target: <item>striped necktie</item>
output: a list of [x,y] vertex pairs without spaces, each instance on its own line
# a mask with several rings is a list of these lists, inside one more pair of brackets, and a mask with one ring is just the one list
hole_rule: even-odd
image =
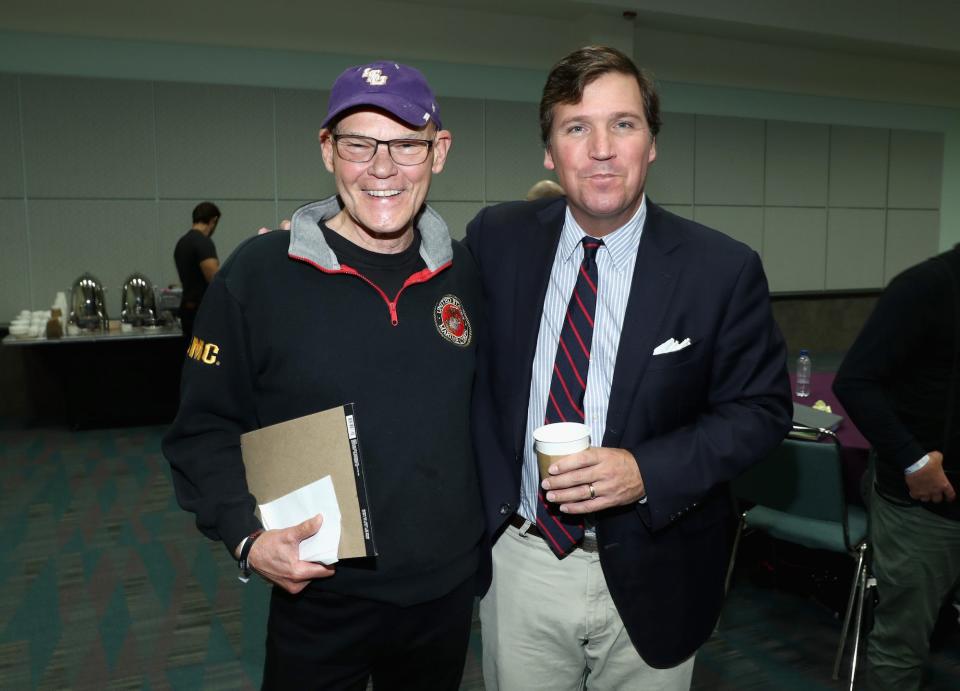
[[[603,241],[585,236],[582,240],[584,254],[575,285],[565,314],[557,348],[545,417],[545,423],[566,422],[585,422],[583,404],[589,365],[597,297],[598,275],[596,255]],[[537,527],[559,559],[565,556],[583,539],[583,517],[560,513],[558,505],[547,502],[543,488],[539,492],[537,510]]]

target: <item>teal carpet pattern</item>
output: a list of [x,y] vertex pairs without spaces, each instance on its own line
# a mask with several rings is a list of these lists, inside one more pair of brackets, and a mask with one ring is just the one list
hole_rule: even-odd
[[43,688],[230,689],[259,687],[268,589],[261,581],[242,587],[235,577],[236,567],[223,548],[202,538],[173,498],[168,468],[159,451],[160,428],[84,432],[52,431],[0,431],[0,474],[3,488],[0,515],[0,688],[21,689]]
[[[163,428],[153,427],[74,432],[58,429],[17,429],[0,427],[0,689],[246,689],[259,688],[269,588],[256,578],[244,587],[236,578],[236,566],[224,548],[197,533],[191,517],[176,506],[167,466],[158,447]],[[829,677],[840,625],[833,611],[810,597],[756,582],[739,572],[717,632],[697,655],[693,688],[706,690],[791,689],[810,691],[846,688]],[[933,655],[930,690],[960,689],[960,635],[955,634]],[[482,691],[480,626],[475,622],[462,685],[463,691]]]

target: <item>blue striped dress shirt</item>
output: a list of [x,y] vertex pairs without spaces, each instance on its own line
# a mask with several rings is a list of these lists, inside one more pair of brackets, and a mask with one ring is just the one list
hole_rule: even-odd
[[[585,424],[590,428],[592,446],[601,446],[606,424],[607,411],[618,347],[646,213],[644,196],[636,213],[626,224],[604,237],[596,259],[599,274],[597,303],[586,390],[584,400]],[[522,478],[520,515],[536,523],[536,506],[539,487],[539,472],[533,444],[533,431],[544,424],[548,395],[559,338],[565,314],[583,257],[582,238],[587,235],[577,223],[568,207],[545,298],[534,361],[528,407]]]

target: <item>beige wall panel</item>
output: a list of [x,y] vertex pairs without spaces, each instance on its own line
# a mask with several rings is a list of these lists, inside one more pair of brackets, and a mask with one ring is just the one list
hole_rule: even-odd
[[762,256],[763,244],[763,208],[757,207],[696,206],[694,218],[698,222],[722,232],[735,239],[745,243]]
[[694,220],[694,207],[690,205],[662,205],[664,209],[683,218],[690,220]]
[[156,86],[157,114],[157,136],[159,155],[159,191],[161,199],[209,199],[217,203],[226,199],[262,199],[275,197],[275,169],[274,90],[248,87],[161,83]]
[[818,291],[824,289],[826,258],[826,211],[822,209],[784,208],[765,208],[764,213],[764,225],[763,260],[771,291],[776,292],[803,291]]
[[523,199],[531,186],[538,181],[546,178],[555,179],[554,174],[543,167],[544,150],[539,137],[538,106],[534,103],[520,103],[500,101],[485,101],[484,139],[485,153],[485,188],[487,201],[506,201]]
[[19,109],[18,77],[0,74],[0,197],[22,197],[24,192],[23,163],[21,145],[21,129]]
[[884,129],[840,126],[831,126],[830,145],[829,194],[829,206],[837,207],[882,208],[886,205],[887,193],[888,149],[889,131]]
[[880,288],[883,284],[886,211],[877,209],[830,209],[828,213],[828,228],[826,286],[827,290],[864,289]]
[[0,200],[0,246],[4,247],[0,255],[0,274],[3,288],[0,292],[0,323],[7,324],[23,309],[41,309],[49,306],[54,296],[44,297],[35,302],[31,299],[31,285],[29,269],[29,251],[25,207],[23,200]]
[[922,209],[940,209],[943,168],[944,134],[938,133],[893,130],[891,134],[890,149],[889,195],[888,202],[889,208]]
[[303,205],[319,200],[317,199],[281,199],[278,203],[279,214],[276,223],[278,226],[280,221],[292,219],[294,212]]
[[759,205],[763,203],[763,179],[764,121],[742,118],[696,115],[695,204],[734,205]]
[[114,199],[121,198],[153,199],[156,192],[153,89],[150,82],[29,76],[21,78],[23,125],[23,141],[27,193],[29,197]]
[[781,206],[827,206],[828,155],[829,126],[778,121],[767,121],[765,171],[765,204]]
[[328,92],[299,90],[278,90],[276,94],[277,178],[278,193],[280,198],[322,199],[336,193],[332,175],[328,173],[323,163],[318,134],[327,110]]
[[938,211],[906,210],[888,210],[887,215],[887,226],[884,271],[884,279],[885,283],[907,268],[937,254],[939,245],[939,215]]
[[657,159],[649,169],[646,190],[652,199],[659,204],[682,205],[693,204],[694,165],[694,115],[664,112],[662,128],[657,138]]
[[451,237],[462,240],[465,236],[467,223],[469,223],[484,206],[483,202],[471,202],[431,201],[429,205],[440,214],[447,224]]
[[[214,234],[213,239],[220,262],[224,263],[236,247],[246,239],[256,234],[260,227],[275,225],[277,215],[276,206],[273,200],[229,200],[216,202],[223,215]],[[173,257],[174,249],[178,240],[191,226],[191,213],[196,201],[161,201],[159,209],[160,227],[159,236],[161,240],[159,252],[162,268],[162,284],[167,285],[179,282]]]
[[133,272],[143,273],[153,282],[161,282],[160,260],[158,256],[156,206],[152,201],[120,200],[31,200],[29,206],[31,237],[31,267],[34,301],[42,307],[52,302],[57,291],[68,291],[75,279],[85,272],[89,272],[102,282],[105,292],[106,307],[111,318],[118,318],[121,305],[121,288],[125,279]]
[[444,170],[433,178],[429,195],[431,199],[450,201],[478,201],[484,199],[484,141],[483,114],[484,102],[478,99],[444,98],[440,102],[443,127],[451,132],[453,143]]

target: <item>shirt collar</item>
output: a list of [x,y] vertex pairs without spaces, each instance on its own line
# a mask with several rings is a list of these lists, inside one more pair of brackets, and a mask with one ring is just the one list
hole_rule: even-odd
[[[644,194],[637,210],[631,219],[622,226],[602,238],[613,267],[619,272],[626,270],[631,256],[636,254],[641,238],[646,216],[646,202]],[[588,234],[579,225],[575,219],[568,204],[566,210],[565,219],[559,244],[558,255],[564,261],[573,261],[575,252],[580,245],[582,238]],[[575,261],[580,261],[582,255],[578,254]]]

